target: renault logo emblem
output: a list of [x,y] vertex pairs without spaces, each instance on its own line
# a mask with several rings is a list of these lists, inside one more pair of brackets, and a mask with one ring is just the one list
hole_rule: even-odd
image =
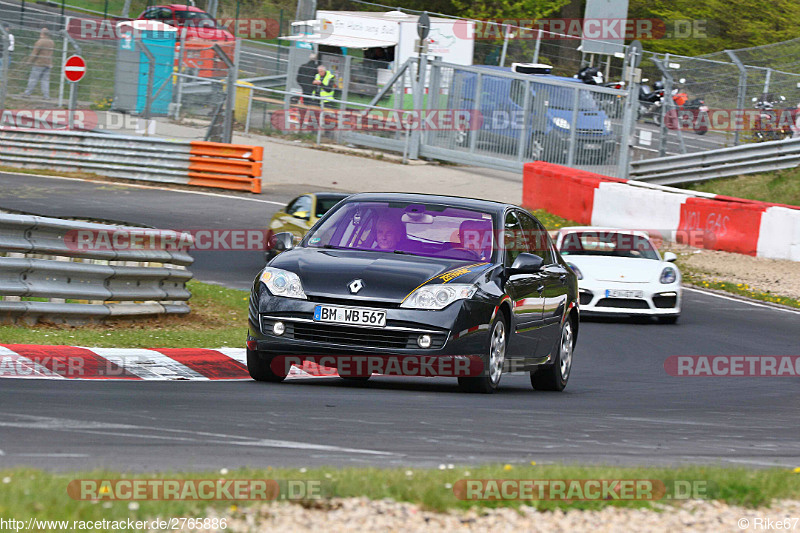
[[354,294],[360,291],[363,287],[363,281],[360,279],[356,279],[351,282],[350,282],[348,286],[352,294],[353,293]]

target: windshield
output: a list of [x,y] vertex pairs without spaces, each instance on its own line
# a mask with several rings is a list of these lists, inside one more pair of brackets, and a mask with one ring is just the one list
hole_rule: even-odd
[[550,108],[559,109],[571,110],[574,105],[575,89],[578,89],[578,106],[580,111],[594,111],[598,110],[598,106],[590,90],[581,89],[580,85],[576,83],[575,88],[534,83],[533,88],[535,98],[545,101]]
[[629,233],[594,231],[585,232],[573,232],[565,235],[560,246],[560,251],[563,256],[574,255],[585,255],[619,257],[661,260],[650,239],[642,235]]
[[487,213],[438,205],[403,202],[349,202],[339,208],[314,231],[308,235],[306,242],[308,247],[367,250],[376,252],[405,254],[470,261],[490,261],[493,248],[493,216]]
[[208,14],[203,12],[189,11],[180,11],[176,10],[174,13],[176,20],[189,26],[195,26],[207,28],[216,28],[216,21]]

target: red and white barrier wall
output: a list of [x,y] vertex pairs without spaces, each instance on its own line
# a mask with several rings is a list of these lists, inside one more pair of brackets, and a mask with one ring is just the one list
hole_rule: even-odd
[[762,257],[800,261],[800,207],[768,203],[697,192],[609,177],[563,166],[538,161],[524,165],[522,206],[532,209],[542,209],[582,224],[658,231],[666,239],[704,248],[727,251]]

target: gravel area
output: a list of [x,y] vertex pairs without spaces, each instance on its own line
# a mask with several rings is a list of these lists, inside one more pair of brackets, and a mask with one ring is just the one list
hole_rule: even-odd
[[681,256],[681,264],[688,268],[693,272],[714,280],[746,284],[749,288],[764,292],[769,291],[773,294],[800,300],[800,262],[761,258],[726,252],[709,250],[672,248]]
[[[309,509],[299,505],[280,503],[266,504],[228,511],[228,532],[312,532],[329,531],[362,533],[369,531],[393,532],[508,531],[553,532],[613,532],[634,531],[638,533],[676,531],[684,532],[759,531],[771,529],[757,519],[782,520],[800,517],[800,501],[775,501],[770,508],[749,509],[727,505],[716,501],[691,500],[676,506],[662,505],[656,510],[606,507],[597,511],[569,511],[539,512],[531,507],[522,507],[519,511],[511,509],[480,509],[442,513],[423,511],[416,505],[385,500],[374,501],[364,498],[350,498],[319,502]],[[800,531],[800,521],[793,526],[795,530]]]

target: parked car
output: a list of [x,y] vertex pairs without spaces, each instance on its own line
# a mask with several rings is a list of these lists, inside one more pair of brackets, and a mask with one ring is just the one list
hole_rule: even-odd
[[[567,163],[569,154],[571,131],[574,127],[576,132],[575,161],[584,164],[602,164],[613,158],[616,152],[617,137],[614,132],[611,120],[580,79],[556,76],[538,72],[549,72],[548,66],[531,65],[529,70],[514,64],[517,74],[531,72],[529,81],[508,75],[512,69],[489,66],[481,67],[481,97],[476,101],[478,73],[472,70],[455,70],[450,91],[449,109],[478,110],[480,114],[480,127],[470,126],[456,132],[456,145],[466,147],[471,145],[471,135],[478,135],[476,142],[487,142],[506,147],[514,154],[521,139],[525,147],[524,158],[555,163]],[[528,117],[522,117],[527,98],[532,114]],[[575,114],[575,89],[579,89],[577,110]]]
[[[348,357],[358,354],[399,357],[405,361],[422,358],[479,359],[479,371],[458,377],[459,385],[467,391],[489,393],[495,391],[505,370],[529,371],[533,388],[562,391],[570,376],[579,325],[577,279],[557,251],[542,225],[527,211],[516,206],[483,200],[420,194],[388,193],[362,193],[347,197],[323,217],[296,247],[292,233],[275,234],[276,249],[284,249],[255,278],[250,297],[247,363],[250,374],[257,381],[282,382],[290,369],[279,363],[288,353],[303,359],[322,355]],[[370,373],[342,377],[367,380]]]
[[628,315],[644,315],[657,317],[663,323],[676,323],[681,311],[681,275],[677,266],[673,264],[677,257],[673,252],[666,252],[662,257],[647,232],[619,229],[591,227],[563,227],[558,231],[556,243],[561,254],[577,276],[579,289],[581,312],[585,314]]
[[265,258],[267,262],[277,255],[278,253],[273,247],[275,233],[290,232],[298,242],[302,239],[311,227],[326,213],[340,201],[349,195],[345,193],[320,192],[304,194],[297,197],[288,203],[286,207],[280,210],[273,215],[270,221],[266,237],[267,247]]
[[186,39],[197,39],[213,41],[233,41],[234,37],[230,32],[218,26],[217,22],[211,15],[196,7],[187,5],[175,4],[171,5],[162,5],[147,7],[138,19],[155,20],[176,28],[187,28]]

